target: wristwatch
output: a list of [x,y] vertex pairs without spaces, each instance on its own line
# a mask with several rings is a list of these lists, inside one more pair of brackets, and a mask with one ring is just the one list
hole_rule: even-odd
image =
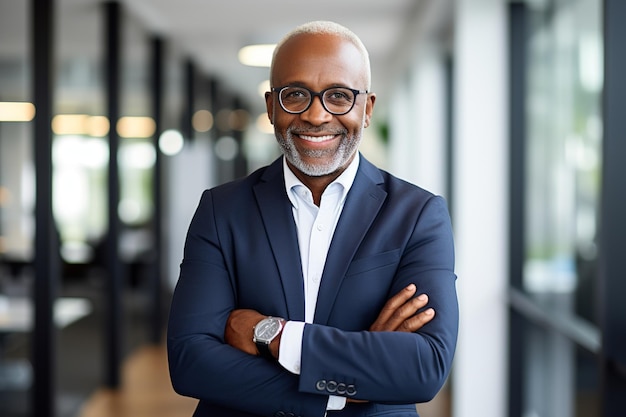
[[260,321],[254,328],[254,332],[253,341],[256,345],[259,352],[262,356],[272,360],[276,360],[271,353],[269,347],[271,343],[280,333],[284,327],[285,321],[283,318],[275,317],[270,316]]

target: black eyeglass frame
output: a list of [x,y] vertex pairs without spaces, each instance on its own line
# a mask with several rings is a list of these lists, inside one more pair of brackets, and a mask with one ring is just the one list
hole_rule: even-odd
[[[354,108],[358,94],[368,94],[369,90],[362,90],[354,89],[349,87],[335,86],[324,89],[318,92],[315,92],[305,87],[293,85],[285,85],[287,86],[276,87],[272,87],[270,91],[278,93],[278,100],[281,108],[286,112],[290,114],[301,114],[307,111],[312,104],[315,97],[319,97],[321,103],[324,110],[333,115],[340,116],[349,113]],[[334,112],[328,109],[324,101],[324,95],[327,91],[340,88],[350,90],[354,95],[354,99],[349,109],[344,112]],[[309,103],[305,108],[299,111],[290,111],[283,105],[282,98],[280,93],[287,88],[299,88],[308,91],[311,96]]]

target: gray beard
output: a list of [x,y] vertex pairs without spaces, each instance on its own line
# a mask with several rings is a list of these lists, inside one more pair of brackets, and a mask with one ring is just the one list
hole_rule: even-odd
[[305,150],[304,156],[315,159],[323,157],[332,156],[331,160],[327,162],[317,164],[313,164],[303,161],[302,156],[296,148],[294,143],[292,130],[288,128],[285,137],[276,131],[276,137],[279,145],[288,162],[301,172],[308,176],[315,177],[319,177],[333,174],[343,167],[354,155],[360,143],[361,139],[361,135],[349,137],[344,135],[343,139],[336,150],[332,149],[322,150]]

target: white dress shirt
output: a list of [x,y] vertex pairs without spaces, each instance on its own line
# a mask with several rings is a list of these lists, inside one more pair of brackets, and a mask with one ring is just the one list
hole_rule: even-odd
[[[283,167],[286,190],[292,205],[292,210],[297,229],[304,282],[305,310],[305,322],[287,321],[281,337],[279,356],[279,363],[286,369],[295,374],[300,374],[300,365],[304,324],[313,322],[319,287],[329,247],[347,195],[356,175],[359,163],[358,152],[353,160],[343,173],[326,188],[322,194],[319,208],[314,204],[311,192],[293,173],[283,157]],[[345,397],[330,396],[327,410],[340,410],[345,406]]]

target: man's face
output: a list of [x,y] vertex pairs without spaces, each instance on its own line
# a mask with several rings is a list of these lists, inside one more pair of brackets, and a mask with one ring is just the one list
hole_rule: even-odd
[[[360,142],[363,128],[369,125],[375,99],[373,94],[358,94],[355,99],[355,104],[351,111],[341,116],[333,115],[325,110],[318,97],[314,97],[310,107],[302,114],[291,114],[284,111],[280,106],[277,92],[266,94],[266,103],[269,118],[274,125],[276,138],[291,166],[307,176],[317,177],[330,175],[338,176],[354,158]],[[347,87],[360,90],[366,90],[366,71],[364,61],[358,49],[349,42],[335,36],[327,35],[299,35],[283,45],[275,59],[272,76],[272,87],[299,86],[318,92],[329,87]]]

